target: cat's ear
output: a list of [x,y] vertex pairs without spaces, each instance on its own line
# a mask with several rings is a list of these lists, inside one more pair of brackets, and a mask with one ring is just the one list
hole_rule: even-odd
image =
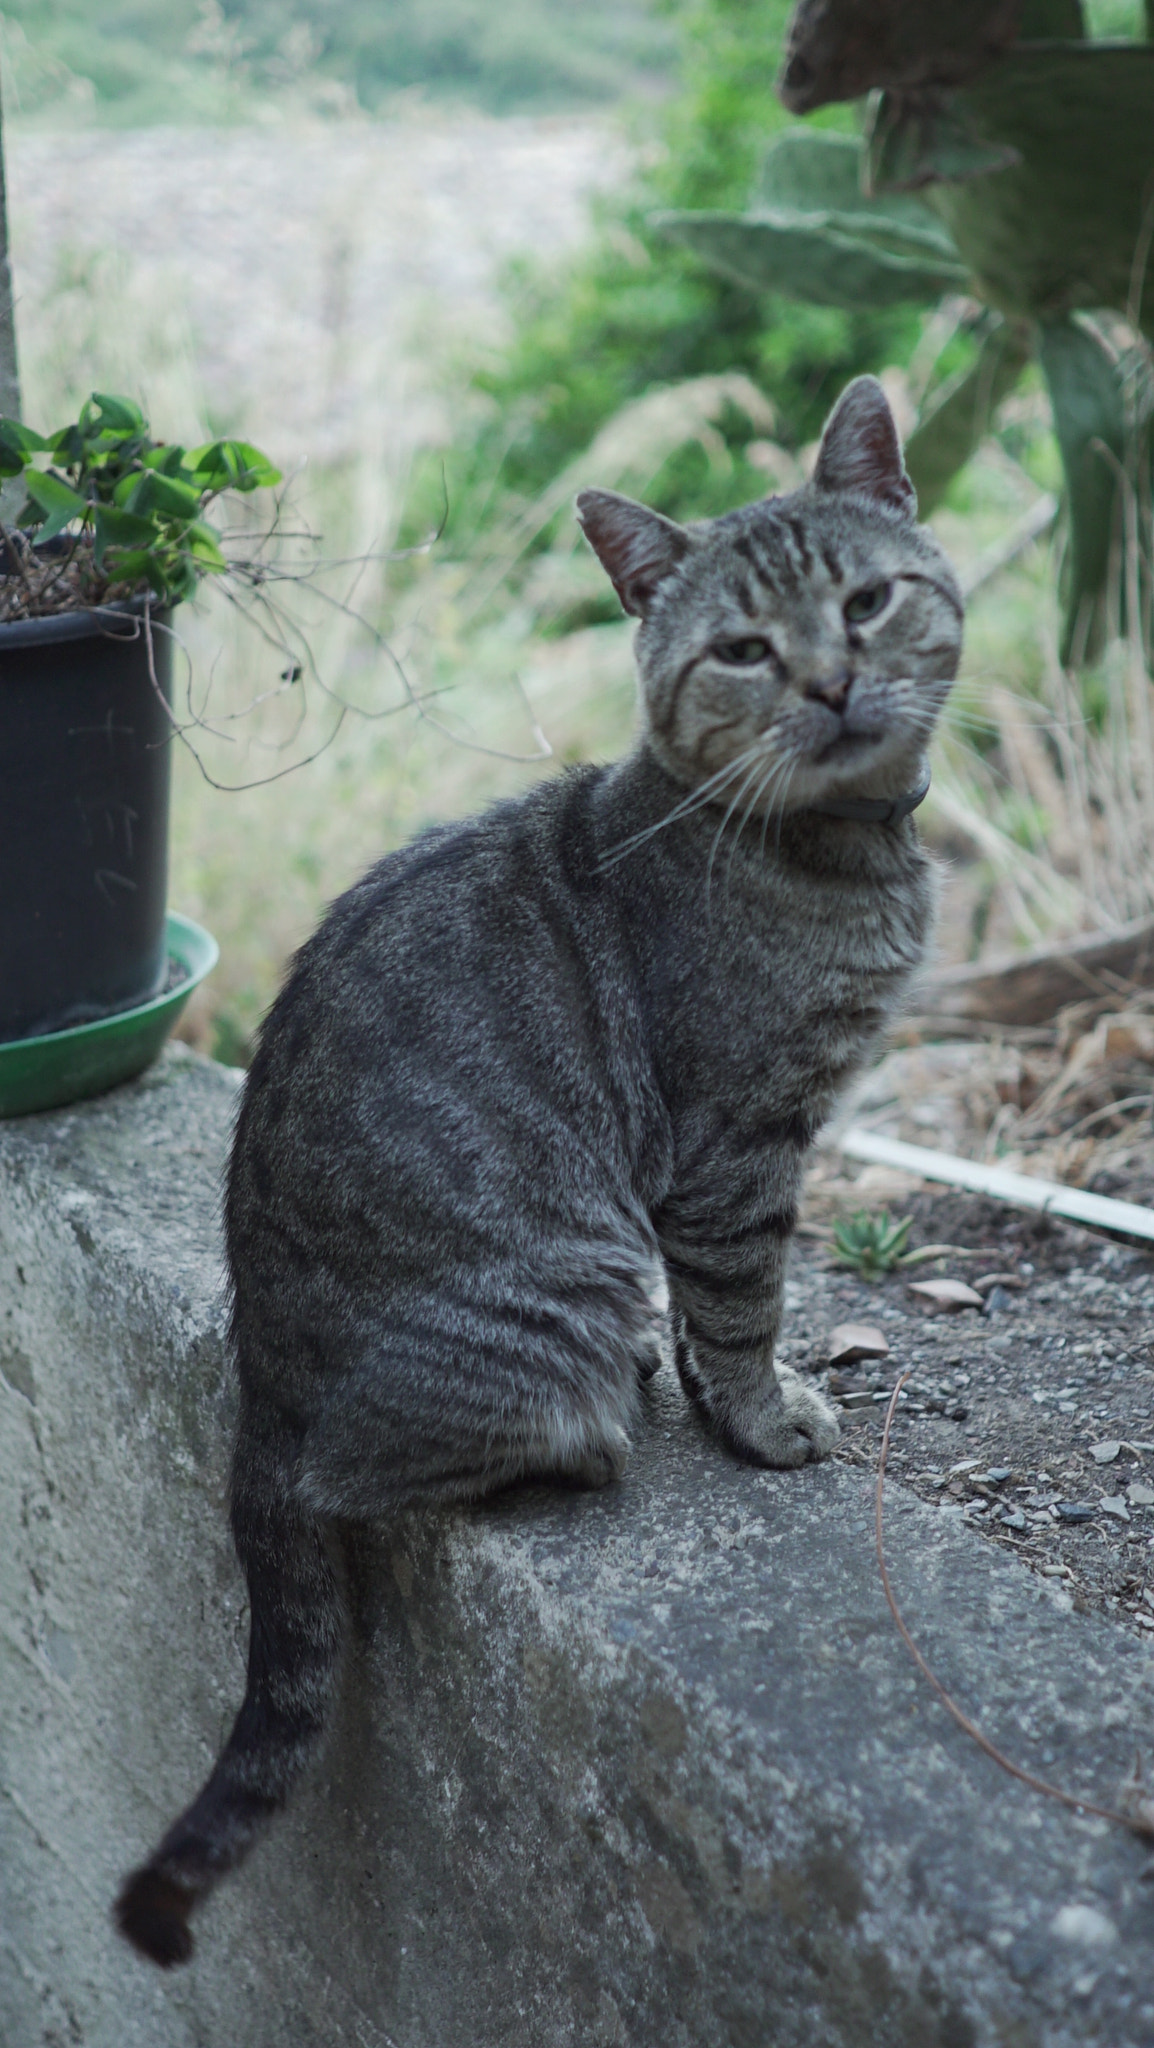
[[576,500],[576,515],[584,533],[609,576],[626,611],[644,618],[659,584],[676,569],[691,544],[689,535],[677,523],[623,496],[607,490],[592,489],[581,491]]
[[894,419],[881,384],[871,376],[860,376],[847,386],[825,426],[813,478],[814,487],[821,492],[850,492],[868,497],[910,516],[916,516],[916,493],[905,471],[900,441]]

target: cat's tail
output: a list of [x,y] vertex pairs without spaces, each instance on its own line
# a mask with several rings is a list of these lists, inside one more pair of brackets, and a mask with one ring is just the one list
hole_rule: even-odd
[[188,1961],[194,1949],[188,1918],[219,1880],[238,1866],[269,1821],[282,1807],[322,1733],[333,1692],[344,1632],[344,1608],[329,1527],[294,1501],[273,1459],[265,1463],[250,1445],[234,1480],[233,1531],[250,1594],[250,1640],[246,1694],[228,1741],[204,1789],[164,1836],[150,1860],[127,1878],[115,1906],[115,1923],[139,1953],[165,1968]]

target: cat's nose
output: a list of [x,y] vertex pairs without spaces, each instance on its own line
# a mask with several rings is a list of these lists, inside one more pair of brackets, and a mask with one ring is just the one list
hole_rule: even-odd
[[844,712],[854,678],[852,672],[843,668],[833,675],[820,675],[812,677],[805,684],[804,693],[807,698],[819,700],[838,713]]

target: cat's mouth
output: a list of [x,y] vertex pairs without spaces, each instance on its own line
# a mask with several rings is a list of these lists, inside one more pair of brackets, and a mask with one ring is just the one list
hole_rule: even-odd
[[842,731],[813,757],[816,763],[822,765],[832,765],[855,758],[879,744],[884,735],[880,732],[856,732]]

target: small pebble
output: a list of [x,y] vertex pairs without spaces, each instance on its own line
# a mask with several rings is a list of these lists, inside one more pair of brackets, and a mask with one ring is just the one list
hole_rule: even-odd
[[1096,1511],[1091,1505],[1069,1502],[1058,1502],[1056,1509],[1057,1518],[1068,1523],[1083,1523],[1093,1520]]
[[1101,1496],[1099,1503],[1100,1511],[1123,1522],[1130,1522],[1130,1516],[1124,1498],[1120,1496]]
[[1090,1455],[1098,1464],[1104,1464],[1112,1462],[1117,1458],[1122,1447],[1119,1440],[1106,1440],[1090,1446]]
[[1000,1519],[1003,1526],[1016,1530],[1024,1530],[1027,1526],[1026,1516],[1019,1508],[1003,1510]]
[[1118,1930],[1114,1923],[1097,1908],[1081,1903],[1068,1905],[1059,1910],[1051,1923],[1051,1933],[1058,1939],[1081,1947],[1103,1949],[1113,1946],[1119,1940]]
[[1154,1505],[1154,1488],[1143,1482],[1132,1482],[1127,1490],[1130,1503],[1139,1506],[1145,1506]]

